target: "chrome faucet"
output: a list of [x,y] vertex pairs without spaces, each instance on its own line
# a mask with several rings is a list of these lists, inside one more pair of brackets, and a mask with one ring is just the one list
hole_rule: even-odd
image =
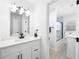
[[24,38],[24,34],[22,32],[19,37],[20,39]]

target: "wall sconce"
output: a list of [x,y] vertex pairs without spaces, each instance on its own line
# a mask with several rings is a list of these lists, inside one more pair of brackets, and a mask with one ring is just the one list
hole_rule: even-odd
[[24,13],[27,17],[30,16],[30,10],[28,8],[27,10],[22,7],[24,6],[20,7],[21,6],[17,7],[15,3],[11,6],[11,7],[10,11],[16,13],[18,11],[19,14],[22,15]]
[[25,10],[25,14],[26,16],[30,16],[30,10],[28,9],[29,10]]
[[16,12],[18,9],[15,3],[14,3],[11,8],[11,11],[15,13],[16,13]]
[[19,10],[19,14],[21,14],[25,13],[26,16],[30,16],[30,10],[28,10],[30,9],[26,10],[22,7],[20,7]]
[[19,14],[23,14],[25,10],[24,9],[23,7],[20,7],[19,12]]

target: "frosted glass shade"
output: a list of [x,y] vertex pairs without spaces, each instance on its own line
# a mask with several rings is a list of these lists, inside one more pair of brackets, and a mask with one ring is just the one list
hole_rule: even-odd
[[18,9],[14,3],[11,8],[11,11],[15,13]]
[[19,11],[19,14],[23,14],[24,13],[24,9],[22,7]]
[[25,13],[26,16],[30,16],[30,10],[26,10]]

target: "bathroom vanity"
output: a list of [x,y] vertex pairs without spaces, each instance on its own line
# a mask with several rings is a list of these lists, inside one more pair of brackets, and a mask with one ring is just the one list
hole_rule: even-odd
[[0,59],[40,59],[40,38],[37,38],[32,37],[28,38],[27,40],[27,38],[15,40],[12,40],[0,41]]
[[67,57],[68,57],[72,59],[79,59],[79,50],[78,52],[79,48],[79,41],[78,43],[76,38],[78,37],[74,35],[70,35],[66,37],[67,41]]

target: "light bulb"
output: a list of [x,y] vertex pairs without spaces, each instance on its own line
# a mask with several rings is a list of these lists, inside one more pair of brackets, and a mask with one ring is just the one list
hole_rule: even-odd
[[11,10],[12,12],[16,12],[16,10],[18,10],[17,6],[14,4],[13,3]]
[[23,14],[24,12],[23,6],[21,9],[20,7],[19,14]]
[[30,10],[29,9],[25,11],[26,16],[30,16]]

